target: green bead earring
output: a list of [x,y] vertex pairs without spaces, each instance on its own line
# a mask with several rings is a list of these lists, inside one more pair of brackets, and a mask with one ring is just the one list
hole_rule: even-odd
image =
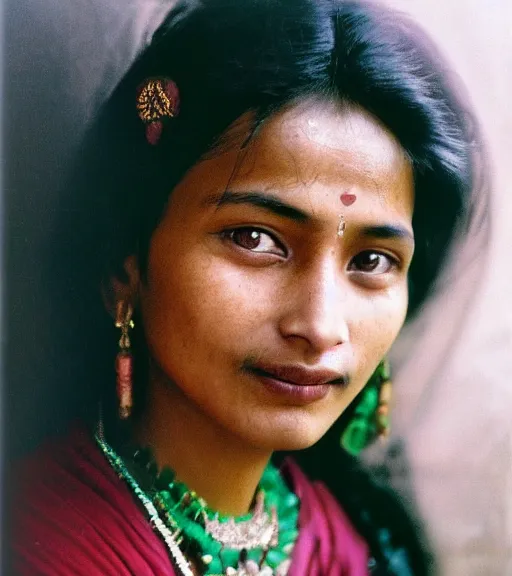
[[389,406],[392,395],[392,383],[390,377],[390,368],[388,360],[384,359],[379,365],[371,377],[363,391],[359,401],[354,410],[353,417],[344,430],[340,439],[341,446],[351,454],[356,456],[366,447],[379,437],[385,437],[389,435],[390,431]]

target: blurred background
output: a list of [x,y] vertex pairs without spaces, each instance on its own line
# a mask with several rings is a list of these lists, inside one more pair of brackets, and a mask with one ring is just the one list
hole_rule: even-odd
[[[466,85],[466,96],[477,113],[486,146],[492,189],[490,213],[482,227],[491,227],[487,249],[480,249],[484,231],[475,227],[467,241],[452,257],[444,284],[439,288],[439,298],[419,324],[410,326],[403,334],[395,349],[395,358],[398,368],[396,380],[396,403],[394,412],[395,438],[403,437],[412,473],[412,487],[440,559],[442,574],[447,576],[512,575],[512,286],[512,268],[508,263],[512,249],[512,110],[508,102],[512,87],[512,1],[504,0],[391,0],[390,4],[410,14],[424,26],[442,49],[452,67]],[[395,470],[395,482],[401,483],[400,470]]]
[[[378,446],[365,455],[369,462],[388,464],[395,486],[417,502],[437,552],[442,576],[512,576],[512,108],[508,102],[512,91],[512,1],[503,0],[389,0],[390,5],[411,14],[431,33],[466,86],[466,97],[475,108],[485,140],[492,181],[491,206],[454,253],[426,315],[405,330],[393,351],[395,382],[394,432],[388,446]],[[7,164],[3,177],[6,219],[4,257],[7,274],[3,276],[6,384],[4,389],[5,428],[9,449],[15,453],[30,446],[50,424],[53,406],[43,383],[52,377],[48,365],[47,327],[52,323],[47,294],[41,289],[48,232],[55,224],[61,184],[89,120],[146,43],[172,4],[171,0],[9,0],[4,3],[4,153]],[[396,463],[397,446],[406,455],[407,467]]]

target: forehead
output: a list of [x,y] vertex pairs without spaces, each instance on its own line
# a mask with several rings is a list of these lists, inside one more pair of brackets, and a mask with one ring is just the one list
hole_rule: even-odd
[[171,195],[171,204],[190,210],[201,209],[206,199],[220,198],[226,189],[264,191],[277,195],[299,207],[316,213],[328,211],[339,214],[340,195],[347,190],[357,195],[358,200],[349,210],[366,207],[375,213],[374,219],[384,219],[382,212],[392,212],[408,221],[412,219],[414,192],[412,169],[407,157],[396,138],[370,114],[359,108],[318,100],[309,100],[282,110],[267,119],[249,139],[252,123],[249,115],[239,119],[224,135],[219,146],[190,170]]
[[[388,202],[398,201],[403,202],[406,195],[412,203],[413,185],[412,167],[403,149],[397,140],[377,119],[361,108],[320,100],[311,100],[281,111],[270,118],[254,136],[237,167],[234,180],[265,182],[271,187],[275,184],[285,190],[289,187],[296,190],[298,186],[322,185],[357,189],[385,194]],[[407,200],[407,208],[412,208]]]

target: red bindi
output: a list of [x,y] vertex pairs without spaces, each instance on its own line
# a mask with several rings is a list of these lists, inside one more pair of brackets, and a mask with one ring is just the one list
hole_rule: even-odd
[[340,196],[340,199],[343,205],[348,207],[349,206],[353,204],[356,200],[356,196],[357,195],[346,192]]

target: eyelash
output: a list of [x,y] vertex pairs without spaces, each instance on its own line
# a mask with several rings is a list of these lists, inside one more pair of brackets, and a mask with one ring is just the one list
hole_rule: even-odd
[[389,262],[389,267],[386,271],[379,274],[374,274],[372,269],[371,273],[359,270],[356,270],[355,273],[361,273],[367,275],[373,276],[377,276],[399,269],[401,265],[400,261],[396,258],[387,253],[375,250],[366,250],[357,254],[351,261],[349,265],[349,270],[356,259],[366,255],[375,255],[381,258],[386,258]]
[[[286,259],[288,252],[281,242],[275,238],[273,234],[261,228],[246,226],[237,228],[226,230],[221,233],[221,237],[225,240],[231,242],[241,249],[251,253],[257,254],[276,255]],[[388,253],[376,250],[365,250],[360,252],[352,258],[349,264],[349,271],[370,276],[378,276],[400,268],[400,260]],[[355,260],[366,255],[376,255],[385,258],[389,261],[389,269],[379,274],[374,274],[360,270],[351,270]],[[236,233],[249,232],[251,235],[255,233],[261,236],[265,236],[271,239],[272,243],[279,249],[275,251],[267,250],[258,250],[242,246],[234,238]]]
[[[288,255],[288,252],[281,242],[275,238],[273,234],[263,229],[256,227],[251,227],[247,226],[228,230],[222,232],[222,237],[226,240],[228,240],[240,248],[249,252],[257,254],[271,254],[280,256],[284,258]],[[235,234],[249,231],[250,235],[255,233],[261,237],[264,236],[271,239],[272,243],[279,249],[275,251],[267,250],[257,250],[254,248],[248,248],[240,245],[234,238]]]

